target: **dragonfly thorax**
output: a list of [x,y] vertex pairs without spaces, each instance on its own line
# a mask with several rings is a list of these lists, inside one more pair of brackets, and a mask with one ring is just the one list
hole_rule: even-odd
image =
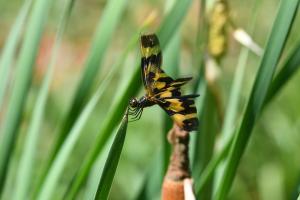
[[130,106],[133,108],[139,107],[142,108],[154,105],[154,102],[150,101],[149,98],[145,97],[147,96],[143,96],[139,99],[135,98],[132,98],[129,102]]

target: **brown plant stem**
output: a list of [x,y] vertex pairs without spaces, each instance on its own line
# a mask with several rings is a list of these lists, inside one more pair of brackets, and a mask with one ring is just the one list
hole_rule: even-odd
[[184,179],[190,179],[191,175],[189,165],[189,159],[188,155],[189,145],[189,132],[185,131],[181,129],[175,124],[174,124],[172,129],[168,132],[168,140],[173,147],[169,165],[163,184],[162,189],[162,200],[184,200]]

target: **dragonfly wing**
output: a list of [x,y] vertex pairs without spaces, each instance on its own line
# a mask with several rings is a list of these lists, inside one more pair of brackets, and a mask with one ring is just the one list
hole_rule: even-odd
[[162,55],[160,47],[158,38],[154,33],[149,35],[145,35],[141,36],[141,48],[142,60],[141,58],[142,77],[145,88],[149,96],[159,95],[157,94],[162,93],[166,95],[165,91],[168,90],[168,92],[174,91],[173,96],[180,96],[180,91],[179,87],[183,85],[187,82],[193,78],[190,77],[177,79],[175,80],[166,74],[161,68],[162,59]]
[[158,100],[159,104],[167,113],[174,121],[178,126],[184,130],[189,131],[197,130],[199,122],[197,116],[197,111],[195,105],[194,98],[195,98],[199,95],[185,95],[187,96],[171,97],[162,98]]
[[141,52],[142,56],[141,60],[142,76],[143,83],[148,94],[150,94],[155,75],[160,72],[161,68],[162,59],[162,55],[157,36],[155,34],[151,34],[149,35],[142,35],[141,38]]

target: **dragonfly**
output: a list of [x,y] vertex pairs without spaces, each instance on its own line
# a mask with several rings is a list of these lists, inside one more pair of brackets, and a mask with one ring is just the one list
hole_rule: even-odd
[[146,94],[140,98],[132,98],[129,102],[129,115],[131,115],[131,121],[135,121],[140,119],[144,108],[155,105],[159,105],[172,119],[180,128],[186,131],[190,131],[197,130],[199,122],[197,116],[197,111],[194,99],[200,95],[195,94],[189,95],[181,95],[181,87],[192,79],[192,77],[174,79],[169,76],[161,69],[162,59],[162,54],[158,37],[154,34],[148,34],[146,35],[142,35],[140,39],[140,46],[142,58],[141,59],[141,69],[142,79]]

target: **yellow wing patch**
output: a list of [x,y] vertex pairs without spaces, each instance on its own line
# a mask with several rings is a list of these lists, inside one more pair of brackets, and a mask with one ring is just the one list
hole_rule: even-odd
[[161,101],[158,103],[174,121],[178,126],[187,131],[197,130],[198,124],[197,112],[193,98],[197,97],[197,95],[188,95],[186,96],[181,96],[177,98],[176,97],[172,97],[159,99]]

